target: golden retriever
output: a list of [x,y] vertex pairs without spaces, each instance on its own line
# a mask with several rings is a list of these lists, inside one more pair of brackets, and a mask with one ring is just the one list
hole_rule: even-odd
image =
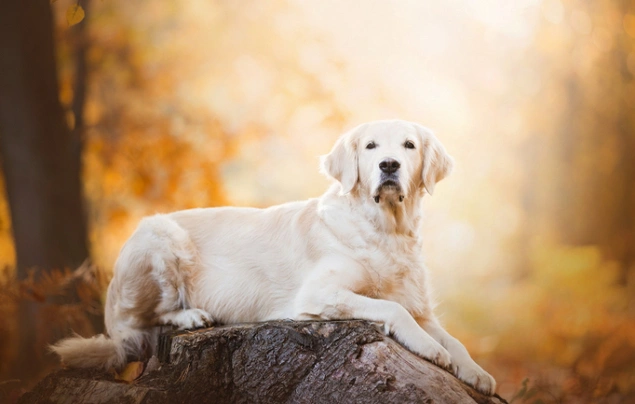
[[397,120],[386,120],[363,124],[342,135],[321,162],[322,172],[336,181],[320,198],[288,203],[264,209],[228,207],[192,209],[144,218],[121,250],[108,291],[105,313],[107,334],[88,339],[73,337],[57,343],[52,349],[71,367],[119,367],[129,358],[139,357],[156,342],[156,326],[167,324],[183,329],[202,327],[215,323],[225,324],[283,319],[304,320],[364,319],[383,324],[385,331],[414,353],[452,371],[460,379],[488,395],[495,392],[495,380],[472,360],[465,347],[444,330],[433,313],[421,248],[422,199],[426,191],[432,196],[435,185],[451,171],[453,160],[429,129],[414,123]]

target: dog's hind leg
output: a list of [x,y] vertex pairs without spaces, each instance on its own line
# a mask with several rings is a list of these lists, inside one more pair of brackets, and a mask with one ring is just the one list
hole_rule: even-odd
[[188,297],[187,283],[195,271],[198,264],[196,250],[186,231],[173,220],[165,216],[159,215],[146,219],[151,230],[154,244],[148,251],[151,256],[150,260],[152,269],[151,273],[158,285],[160,292],[160,299],[154,310],[159,324],[173,325],[180,329],[188,329],[209,326],[214,322],[210,314],[198,308],[191,307]]
[[188,302],[187,287],[191,274],[196,271],[197,259],[196,249],[185,230],[175,221],[164,215],[157,215],[143,220],[135,232],[123,247],[115,265],[115,273],[108,290],[105,312],[106,334],[90,338],[72,337],[56,343],[51,349],[60,355],[64,363],[72,367],[86,367],[119,368],[127,361],[144,359],[156,352],[159,325],[173,325],[181,329],[202,327],[213,323],[211,316],[203,310],[191,307]]
[[208,327],[214,324],[214,322],[209,314],[202,310],[198,309],[186,309],[184,310],[173,311],[161,315],[160,320],[161,324],[173,325],[180,329],[191,329],[195,328]]
[[168,216],[156,215],[142,220],[137,230],[122,249],[116,265],[116,273],[107,296],[112,303],[106,313],[107,329],[126,335],[134,329],[146,329],[160,325],[173,325],[181,329],[203,327],[213,322],[209,314],[200,309],[191,307],[188,300],[188,290],[187,285],[198,264],[196,250],[187,232]]

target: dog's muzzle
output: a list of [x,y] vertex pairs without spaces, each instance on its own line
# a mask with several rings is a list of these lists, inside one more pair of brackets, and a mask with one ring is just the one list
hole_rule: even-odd
[[381,182],[377,189],[375,193],[374,201],[379,204],[381,195],[386,193],[397,194],[399,202],[401,202],[404,200],[404,196],[402,192],[402,188],[399,182],[397,175],[393,174],[382,174]]
[[379,167],[381,171],[381,180],[374,197],[374,202],[379,203],[381,194],[387,191],[392,194],[397,194],[400,203],[404,198],[399,180],[399,176],[398,172],[401,166],[401,164],[396,160],[392,158],[386,158],[379,163]]

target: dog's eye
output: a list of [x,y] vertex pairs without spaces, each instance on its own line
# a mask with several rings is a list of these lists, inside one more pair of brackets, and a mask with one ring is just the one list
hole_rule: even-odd
[[366,149],[374,149],[376,146],[375,142],[372,141],[367,144]]
[[411,141],[407,141],[404,143],[404,147],[408,149],[415,149],[415,146],[413,142]]

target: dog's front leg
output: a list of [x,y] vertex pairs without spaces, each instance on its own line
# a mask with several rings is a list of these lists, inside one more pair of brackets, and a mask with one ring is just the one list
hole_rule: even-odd
[[349,290],[335,287],[322,289],[312,288],[312,292],[301,293],[296,306],[298,314],[295,319],[305,319],[318,318],[332,320],[360,319],[383,323],[385,332],[392,335],[402,344],[411,351],[446,369],[450,364],[450,355],[446,349],[423,330],[407,310],[401,305],[392,301],[371,298],[357,294]]
[[496,387],[495,379],[484,370],[472,359],[467,350],[461,342],[449,334],[438,322],[435,318],[431,319],[425,318],[416,318],[417,322],[427,333],[444,347],[451,354],[451,365],[453,373],[461,380],[472,386],[482,393],[489,395],[494,394]]

